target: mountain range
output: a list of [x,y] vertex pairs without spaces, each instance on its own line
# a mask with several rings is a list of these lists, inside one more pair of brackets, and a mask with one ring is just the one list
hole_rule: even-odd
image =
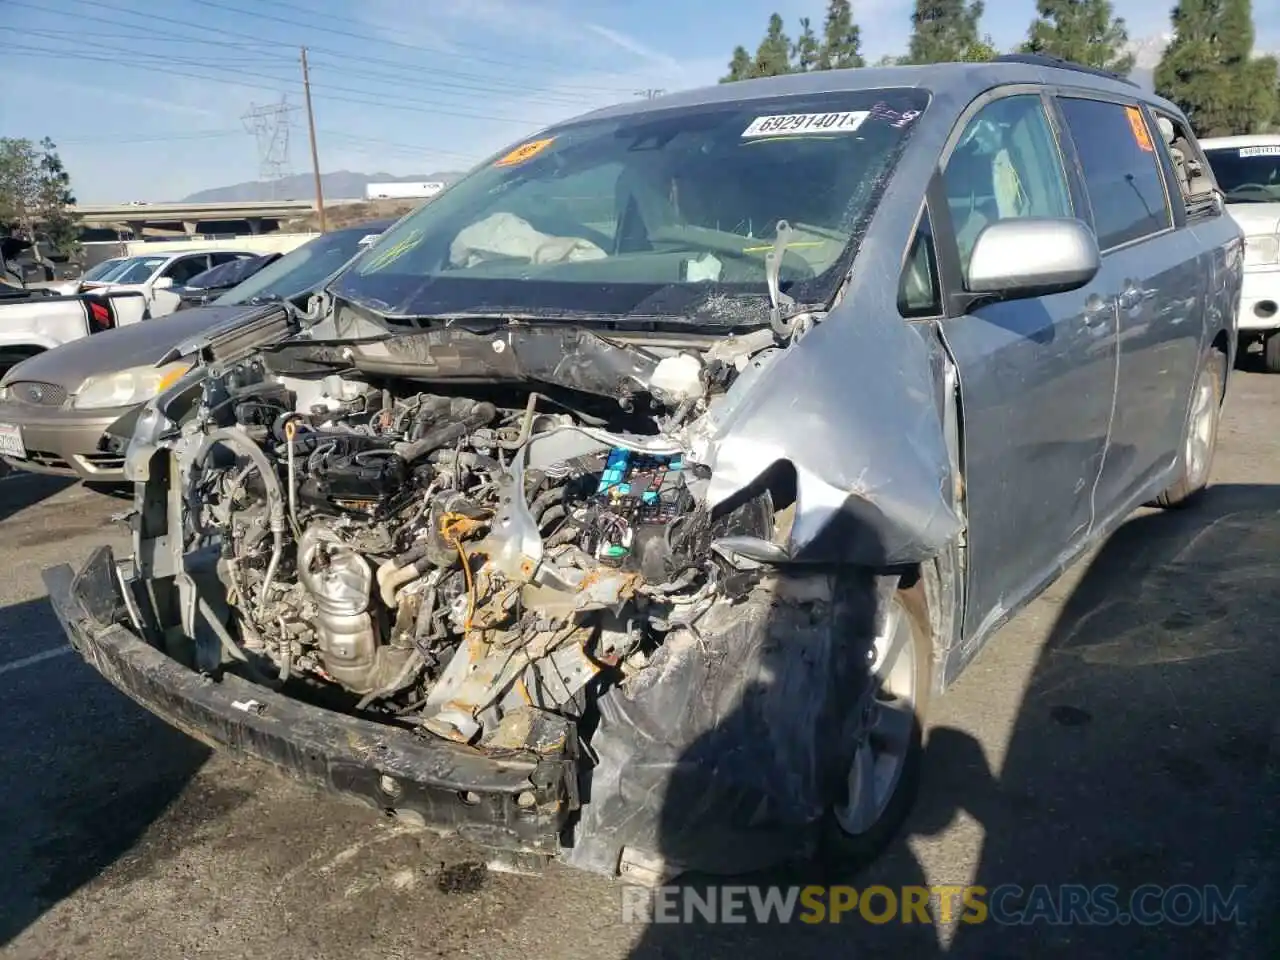
[[[242,202],[292,199],[297,200],[314,200],[314,175],[306,174],[290,176],[277,181],[251,181],[199,191],[183,198],[181,202],[190,203]],[[418,175],[393,175],[385,173],[363,173],[343,170],[322,175],[322,189],[326,200],[351,199],[365,199],[367,183],[426,181],[450,183],[463,175],[457,172],[436,172]]]
[[1154,73],[1166,47],[1172,39],[1172,34],[1160,34],[1131,41],[1125,48],[1125,52],[1132,54],[1135,59],[1135,65],[1128,77],[1146,91],[1154,91]]

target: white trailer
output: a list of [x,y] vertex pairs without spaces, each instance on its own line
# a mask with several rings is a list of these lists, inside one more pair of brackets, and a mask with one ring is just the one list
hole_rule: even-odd
[[408,181],[398,182],[367,183],[366,188],[366,200],[372,200],[428,198],[432,197],[444,190],[445,184],[441,182]]

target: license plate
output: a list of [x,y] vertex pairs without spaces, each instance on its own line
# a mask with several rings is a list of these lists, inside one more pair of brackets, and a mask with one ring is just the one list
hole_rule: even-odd
[[26,459],[27,455],[22,437],[21,428],[17,425],[0,423],[0,455],[21,459]]

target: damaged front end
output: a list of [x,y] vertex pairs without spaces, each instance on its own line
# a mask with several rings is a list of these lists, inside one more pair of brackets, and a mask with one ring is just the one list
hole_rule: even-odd
[[[605,336],[578,327],[445,325],[410,334],[232,343],[205,349],[205,362],[140,416],[127,467],[137,486],[134,557],[111,570],[51,579],[51,592],[75,643],[108,678],[184,729],[501,850],[564,859],[609,874],[699,859],[683,839],[672,849],[671,802],[683,804],[682,839],[713,821],[721,860],[740,858],[739,831],[810,824],[820,815],[834,759],[822,742],[841,721],[830,714],[862,653],[813,612],[844,604],[831,564],[889,570],[936,554],[960,529],[948,492],[950,467],[925,339],[899,322],[864,321],[851,336],[867,351],[854,378],[823,361],[825,323],[787,338],[768,328],[730,337]],[[881,423],[888,408],[912,431],[896,438]],[[367,335],[354,315],[340,330]]]

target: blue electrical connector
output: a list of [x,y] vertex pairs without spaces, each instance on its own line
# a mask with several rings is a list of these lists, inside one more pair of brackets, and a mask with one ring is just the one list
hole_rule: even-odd
[[629,474],[632,452],[622,448],[615,448],[609,453],[604,470],[598,485],[597,494],[617,493],[624,496],[630,492],[630,485],[624,482]]

